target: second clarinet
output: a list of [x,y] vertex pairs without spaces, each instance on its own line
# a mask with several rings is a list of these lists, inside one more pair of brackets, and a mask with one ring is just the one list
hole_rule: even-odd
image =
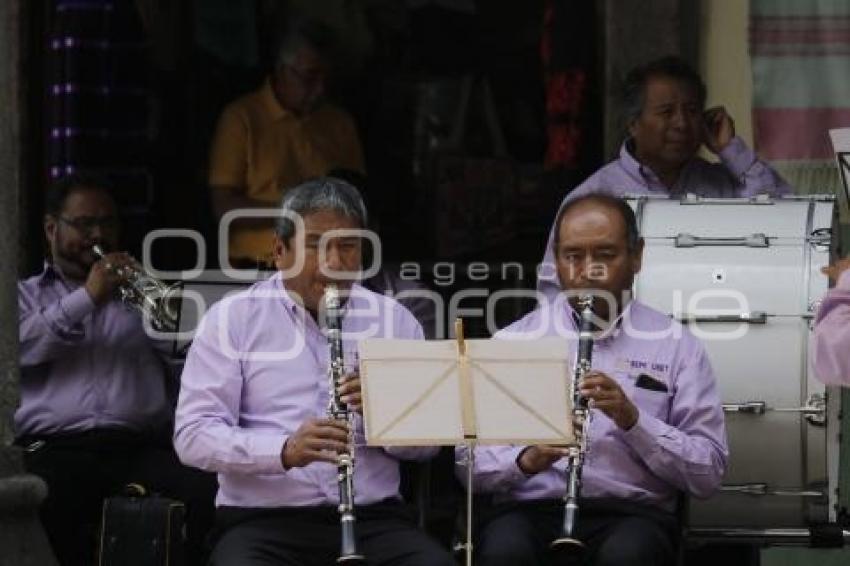
[[578,300],[578,307],[580,314],[579,337],[573,374],[570,386],[570,392],[573,403],[573,422],[578,423],[579,429],[577,436],[578,444],[569,448],[566,480],[567,484],[564,499],[564,516],[560,534],[550,545],[554,551],[582,554],[586,545],[575,536],[575,529],[578,517],[582,468],[589,446],[590,413],[587,400],[580,393],[581,381],[591,368],[593,341],[593,295],[581,295]]
[[330,362],[328,372],[330,392],[327,414],[329,418],[347,422],[349,429],[348,452],[339,456],[338,464],[339,510],[341,525],[341,548],[337,563],[350,565],[366,563],[364,556],[359,550],[355,533],[354,479],[354,429],[353,414],[341,399],[338,392],[344,376],[345,367],[341,331],[342,309],[339,291],[335,285],[330,284],[325,288],[324,303],[327,333],[330,350]]

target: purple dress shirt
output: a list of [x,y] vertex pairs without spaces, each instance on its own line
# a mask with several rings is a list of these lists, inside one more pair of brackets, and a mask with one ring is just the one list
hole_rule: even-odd
[[[329,397],[328,369],[329,351],[327,339],[312,317],[286,293],[280,273],[216,304],[206,314],[192,344],[183,373],[174,437],[176,450],[183,463],[218,473],[219,487],[217,506],[258,507],[337,505],[339,501],[336,465],[317,461],[304,467],[284,470],[280,455],[285,442],[307,418],[325,418]],[[393,300],[354,285],[342,321],[343,342],[346,364],[355,365],[357,340],[373,337],[422,339],[421,326],[406,309]],[[400,447],[386,448],[365,446],[362,419],[355,415],[355,502],[360,505],[398,497],[398,458],[425,459],[435,455],[437,448]]]
[[164,377],[164,361],[145,332],[141,317],[116,300],[97,307],[81,284],[67,279],[49,264],[42,273],[19,283],[19,320],[21,387],[21,404],[14,417],[17,436],[78,432],[98,428],[124,428],[136,431],[160,430],[169,421],[169,409],[166,399]]
[[[698,497],[709,497],[720,485],[728,457],[724,417],[713,373],[701,343],[679,323],[641,303],[634,301],[628,305],[615,328],[594,340],[591,366],[615,379],[640,412],[638,420],[630,430],[624,431],[599,410],[592,409],[588,452],[583,469],[581,496],[591,498],[608,497],[625,499],[673,510],[679,490]],[[565,475],[566,459],[560,459],[551,468],[527,477],[516,464],[523,446],[479,446],[475,451],[474,490],[495,493],[496,501],[563,498],[566,487]],[[529,335],[564,336],[564,356],[574,362],[577,332],[572,309],[561,299],[546,304],[495,335],[500,339],[521,339]],[[665,385],[668,391],[656,391],[636,386],[636,378],[644,373]],[[464,449],[458,449],[458,477],[465,482]]]
[[838,279],[836,286],[827,293],[817,313],[813,337],[814,368],[816,377],[826,384],[850,386],[850,270],[845,270]]
[[[763,193],[778,196],[793,193],[792,188],[767,164],[759,159],[751,149],[737,136],[719,153],[720,163],[712,163],[695,156],[684,168],[672,190],[667,188],[652,170],[640,164],[630,152],[628,140],[621,146],[619,158],[602,167],[567,195],[562,202],[561,207],[571,200],[591,193],[602,192],[619,196],[632,195],[654,195],[680,197],[689,193],[701,196],[723,198],[748,197]],[[552,249],[555,225],[550,230],[538,276],[537,288],[551,297],[557,292],[559,287]]]

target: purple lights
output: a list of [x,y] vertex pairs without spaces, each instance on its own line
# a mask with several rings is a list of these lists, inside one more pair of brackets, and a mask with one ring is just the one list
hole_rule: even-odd
[[50,41],[50,45],[53,50],[75,49],[90,48],[105,50],[110,49],[113,45],[111,41],[107,39],[82,39],[72,36],[66,36],[62,37],[54,38]]
[[56,11],[60,13],[74,11],[94,11],[98,10],[106,12],[113,12],[114,6],[111,2],[81,1],[71,1],[57,4]]
[[56,179],[67,175],[71,175],[75,173],[76,169],[75,165],[66,165],[62,166],[52,166],[50,169],[50,178]]

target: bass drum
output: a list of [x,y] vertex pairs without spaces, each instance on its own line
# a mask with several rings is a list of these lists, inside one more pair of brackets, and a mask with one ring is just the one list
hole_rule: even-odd
[[734,199],[706,199],[689,195],[681,200],[642,198],[628,199],[636,213],[645,244],[642,269],[635,282],[635,298],[685,322],[704,343],[715,372],[725,412],[731,461],[721,492],[707,500],[691,499],[688,512],[690,528],[747,529],[807,527],[815,523],[834,522],[838,511],[837,491],[839,448],[840,391],[827,388],[814,378],[809,361],[809,341],[814,315],[829,283],[819,268],[829,263],[834,250],[836,209],[833,197],[810,197]]

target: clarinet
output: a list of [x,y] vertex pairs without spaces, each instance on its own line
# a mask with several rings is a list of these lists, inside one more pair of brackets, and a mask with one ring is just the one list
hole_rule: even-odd
[[591,368],[593,337],[592,333],[593,327],[592,295],[581,295],[578,300],[581,318],[575,365],[569,391],[573,401],[573,422],[581,423],[578,435],[578,445],[569,447],[566,479],[567,483],[564,499],[564,516],[560,534],[550,545],[553,550],[575,551],[580,554],[584,551],[585,545],[574,536],[579,508],[578,500],[580,492],[582,468],[589,445],[588,440],[591,413],[588,408],[587,399],[581,396],[579,390],[582,379]]
[[353,479],[354,465],[354,429],[353,414],[339,397],[338,390],[342,380],[344,371],[344,357],[341,334],[342,313],[340,295],[336,285],[330,284],[325,288],[324,302],[327,333],[330,350],[330,362],[328,373],[330,392],[327,414],[329,418],[346,422],[349,427],[348,449],[347,453],[339,455],[337,477],[339,492],[339,510],[341,525],[341,549],[336,562],[347,564],[365,564],[365,558],[358,550],[355,532],[354,493]]

